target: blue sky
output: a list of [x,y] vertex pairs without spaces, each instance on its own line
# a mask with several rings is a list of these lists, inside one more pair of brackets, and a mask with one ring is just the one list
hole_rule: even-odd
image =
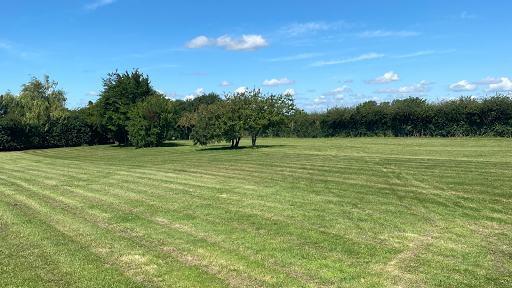
[[207,92],[228,93],[243,87],[262,88],[264,92],[277,93],[288,91],[294,94],[298,106],[312,112],[335,106],[353,105],[367,100],[386,101],[409,96],[416,96],[435,101],[462,95],[481,97],[499,92],[512,93],[511,20],[512,1],[225,1],[78,0],[73,1],[2,1],[0,12],[0,91],[20,92],[20,85],[29,81],[29,74],[40,78],[46,73],[67,92],[68,108],[81,107],[90,100],[95,101],[102,88],[102,79],[111,71],[138,68],[149,76],[154,88],[175,99],[191,98]]

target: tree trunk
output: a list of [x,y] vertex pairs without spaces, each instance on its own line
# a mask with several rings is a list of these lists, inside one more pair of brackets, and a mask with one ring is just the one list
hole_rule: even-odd
[[238,147],[239,145],[239,144],[241,137],[239,137],[236,139],[235,146],[233,147]]
[[252,132],[251,136],[252,140],[252,147],[254,148],[256,144],[256,139],[257,135],[256,137],[256,132]]
[[235,143],[234,145],[234,140],[231,140],[231,147],[234,147]]

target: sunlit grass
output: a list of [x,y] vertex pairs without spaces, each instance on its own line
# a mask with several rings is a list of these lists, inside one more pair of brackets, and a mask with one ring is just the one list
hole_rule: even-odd
[[[330,139],[258,139],[259,148],[227,149],[224,144],[197,148],[187,141],[176,141],[159,148],[139,149],[104,146],[51,149],[0,153],[0,287],[134,287],[149,286],[172,287],[316,287],[510,287],[512,283],[512,144],[510,139],[334,138]],[[250,139],[242,139],[241,146],[250,145]]]

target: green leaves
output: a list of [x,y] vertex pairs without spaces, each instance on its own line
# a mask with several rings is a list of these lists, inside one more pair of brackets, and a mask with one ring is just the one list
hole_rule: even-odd
[[171,127],[171,117],[169,104],[169,100],[162,95],[158,94],[154,94],[141,101],[131,106],[128,116],[130,120],[127,121],[127,128],[130,140],[137,148],[148,147],[152,147],[160,145],[165,139],[167,133]]
[[128,113],[131,109],[133,105],[156,93],[150,84],[149,77],[145,76],[136,69],[130,73],[127,71],[122,74],[117,72],[109,73],[107,78],[103,79],[104,90],[100,93],[100,98],[97,102],[99,116],[102,120],[102,126],[108,130],[108,134],[119,143],[123,142],[127,140],[127,123],[130,119]]
[[[283,124],[288,116],[295,110],[292,95],[263,95],[259,89],[231,94],[227,95],[225,100],[208,106],[204,105],[200,107],[196,113],[196,123],[191,136],[195,144],[206,145],[213,142],[225,141],[232,142],[236,146],[240,138],[245,135],[251,135],[253,140],[252,145],[255,146],[256,138],[261,131],[270,129]],[[182,119],[181,123],[189,122],[190,115],[188,118]]]

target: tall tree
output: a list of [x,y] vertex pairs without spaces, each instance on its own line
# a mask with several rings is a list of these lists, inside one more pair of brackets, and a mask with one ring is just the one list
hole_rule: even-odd
[[58,83],[50,80],[48,75],[44,75],[43,81],[40,80],[33,76],[28,84],[23,84],[20,92],[16,99],[16,104],[19,108],[20,115],[24,123],[35,124],[40,125],[49,121],[67,116],[68,113],[65,107],[66,100],[65,93],[62,89],[57,88]]
[[107,74],[109,76],[103,79],[103,90],[100,94],[100,97],[95,105],[98,105],[98,115],[102,122],[103,127],[108,131],[109,136],[119,143],[127,143],[128,139],[127,124],[129,117],[128,113],[131,109],[131,105],[143,100],[148,97],[157,93],[150,85],[149,77],[145,76],[136,69],[130,73],[127,71],[121,74],[117,71]]

